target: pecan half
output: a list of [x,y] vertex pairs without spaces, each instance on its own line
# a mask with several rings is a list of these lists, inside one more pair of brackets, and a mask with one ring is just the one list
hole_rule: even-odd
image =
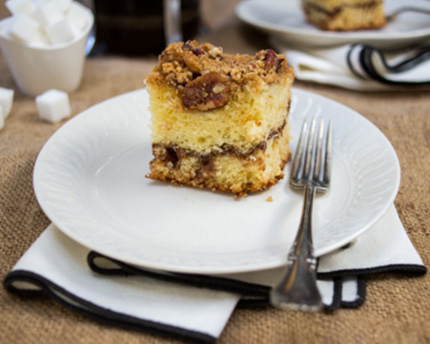
[[184,106],[189,109],[195,109],[201,111],[207,111],[222,107],[228,103],[230,96],[229,97],[230,90],[229,85],[230,81],[228,77],[216,72],[212,72],[200,76],[189,82],[184,87],[181,99]]
[[282,69],[283,68],[287,66],[286,58],[282,55],[277,55],[275,51],[271,49],[266,49],[268,50],[263,50],[258,53],[256,57],[264,62],[264,70],[267,72],[273,69],[274,69],[276,73],[279,73]]
[[267,49],[269,50],[266,50],[266,55],[264,59],[264,68],[265,70],[269,70],[273,68],[278,62],[278,58],[276,55],[275,51],[271,49]]

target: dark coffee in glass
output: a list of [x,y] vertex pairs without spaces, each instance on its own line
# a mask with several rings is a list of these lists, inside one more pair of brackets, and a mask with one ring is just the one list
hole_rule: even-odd
[[[99,48],[102,47],[108,52],[130,55],[158,54],[163,50],[166,45],[164,14],[164,10],[163,5],[167,2],[162,0],[94,0],[94,7],[96,26],[96,41]],[[181,12],[181,27],[184,40],[193,38],[197,33],[199,29],[199,0],[180,0]]]

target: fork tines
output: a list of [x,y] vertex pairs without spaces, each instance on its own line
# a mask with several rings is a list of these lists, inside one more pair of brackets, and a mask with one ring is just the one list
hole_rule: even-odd
[[290,181],[292,186],[297,187],[302,187],[313,183],[317,190],[326,190],[330,182],[330,170],[332,155],[332,124],[329,120],[327,129],[325,129],[326,124],[323,118],[319,119],[317,128],[317,119],[315,116],[311,121],[305,120],[303,123],[298,145],[292,168]]

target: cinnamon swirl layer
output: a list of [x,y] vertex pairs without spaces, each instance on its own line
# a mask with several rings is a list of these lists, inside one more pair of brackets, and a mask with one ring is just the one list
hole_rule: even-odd
[[266,189],[274,184],[283,177],[282,171],[290,156],[289,141],[289,127],[287,123],[277,130],[274,130],[267,140],[260,142],[247,152],[243,152],[232,147],[227,146],[214,150],[207,154],[202,154],[188,149],[184,149],[176,145],[158,144],[153,144],[153,152],[154,158],[150,164],[151,173],[147,177],[155,180],[219,191],[230,192],[239,197],[255,191]]

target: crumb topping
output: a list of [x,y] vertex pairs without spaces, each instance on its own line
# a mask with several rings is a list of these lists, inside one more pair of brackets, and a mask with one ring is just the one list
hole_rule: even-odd
[[285,56],[277,53],[271,49],[261,50],[254,56],[239,54],[234,55],[224,53],[222,48],[206,43],[200,44],[196,41],[172,43],[160,55],[158,64],[146,80],[148,84],[163,86],[167,85],[176,89],[185,108],[192,110],[207,111],[225,106],[228,102],[232,93],[237,92],[246,87],[257,90],[263,87],[263,83],[268,84],[276,83],[280,76],[287,74],[293,75],[292,67],[288,66]]

